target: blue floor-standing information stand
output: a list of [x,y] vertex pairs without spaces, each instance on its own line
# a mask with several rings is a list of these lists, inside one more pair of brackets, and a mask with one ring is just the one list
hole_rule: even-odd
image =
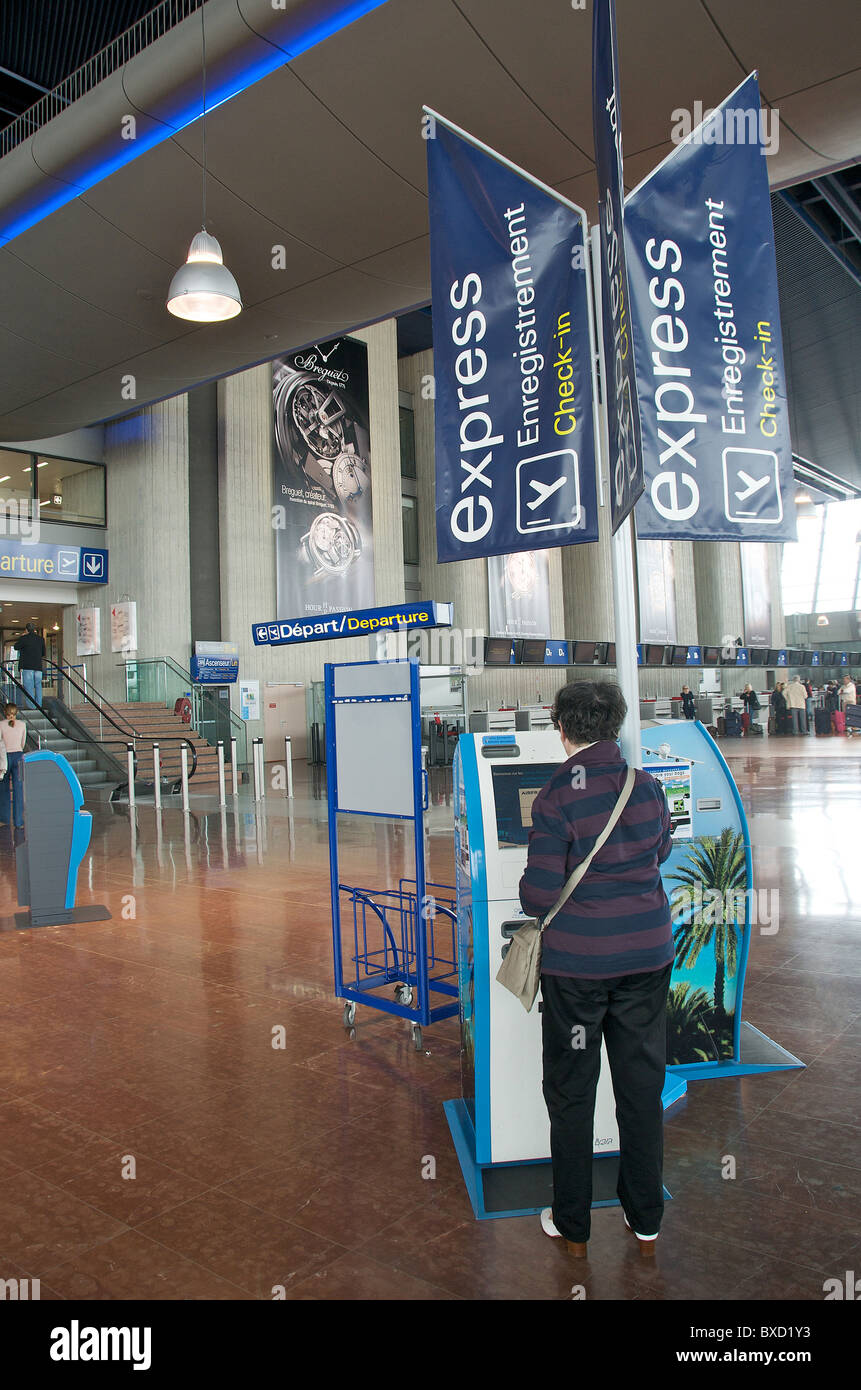
[[110,912],[103,906],[75,907],[77,873],[90,842],[92,817],[83,807],[84,798],[80,782],[68,760],[61,755],[46,750],[27,754],[24,759],[23,770],[25,822],[23,839],[16,847],[18,903],[27,910],[14,916],[18,927],[33,927],[110,919]]
[[[525,864],[532,799],[565,757],[557,733],[556,732],[461,735],[454,764],[455,862],[462,1049],[462,1096],[444,1106],[473,1208],[478,1218],[528,1214],[552,1203],[552,1175],[549,1160],[549,1124],[541,1090],[540,1016],[537,1005],[530,1014],[495,979],[507,939],[523,918],[517,887]],[[720,969],[714,945],[720,934],[706,929],[674,968],[668,1017],[669,1064],[663,1098],[665,1110],[685,1095],[689,1080],[800,1067],[802,1062],[741,1020],[742,989],[751,933],[752,866],[747,824],[739,794],[724,759],[702,724],[674,721],[642,727],[644,765],[664,783],[674,825],[674,848],[662,871],[669,898],[684,886],[674,876],[707,878],[711,843],[729,845],[736,867],[735,892],[723,934],[725,966]],[[609,1070],[604,1056],[596,1101],[593,1173],[594,1206],[617,1204],[618,1134]],[[710,900],[707,889],[693,886],[688,907],[679,912],[674,927],[678,949],[694,915]]]
[[[345,1000],[344,1024],[350,1028],[356,1020],[356,1005],[361,1003],[410,1020],[415,1047],[422,1047],[422,1027],[458,1013],[456,970],[454,889],[426,881],[424,834],[427,778],[422,766],[419,664],[415,657],[407,661],[374,661],[325,665],[328,813],[335,994]],[[341,881],[339,817],[365,816],[399,820],[413,825],[413,874],[391,883],[359,886]]]

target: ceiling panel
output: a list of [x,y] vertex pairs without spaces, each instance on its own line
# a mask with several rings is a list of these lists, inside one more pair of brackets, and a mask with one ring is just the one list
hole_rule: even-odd
[[[391,0],[362,21],[363,45],[379,56],[369,64],[358,61],[350,31],[346,31],[306,54],[293,65],[297,73],[344,122],[353,125],[364,142],[379,150],[387,162],[415,186],[426,189],[425,147],[420,137],[422,103],[427,104],[549,183],[589,166],[590,160],[542,114],[540,98],[520,90],[451,0]],[[522,24],[525,11],[516,7]]]
[[812,86],[858,65],[861,52],[861,4],[856,0],[832,0],[815,5],[809,0],[781,0],[777,3],[756,3],[752,0],[705,0],[704,5],[747,69],[759,68],[762,88],[772,104],[786,94]]
[[[242,290],[246,311],[230,323],[198,328],[176,321],[162,308],[167,286],[200,222],[201,123],[194,124],[114,173],[0,251],[0,300],[3,322],[18,338],[2,346],[7,372],[0,386],[0,438],[40,437],[118,414],[117,380],[127,370],[138,376],[138,402],[158,398],[276,353],[426,301],[429,297],[425,149],[418,126],[421,103],[426,101],[593,212],[590,15],[561,0],[388,0],[387,4],[209,112],[208,221]],[[764,93],[781,98],[781,145],[767,167],[773,184],[783,185],[852,158],[861,147],[861,99],[856,76],[842,74],[855,60],[861,3],[836,0],[814,13],[794,0],[776,7],[772,0],[618,0],[626,181],[632,187],[667,153],[674,108],[719,102],[758,61]],[[181,42],[146,51],[123,76],[137,105],[165,114],[173,90],[191,92],[198,80],[196,39],[188,31]],[[59,175],[87,157],[87,98],[75,113],[76,141],[46,130],[41,141]],[[232,41],[254,53],[262,41],[253,35],[228,40],[237,12],[232,0],[209,0],[223,25],[213,32],[213,61],[229,70]],[[108,92],[92,104],[94,149],[105,137]],[[0,171],[0,210],[7,211],[19,150]],[[285,270],[272,267],[272,246],[285,245]],[[26,179],[32,181],[34,165],[25,149]]]
[[[288,69],[282,69],[212,113],[208,121],[208,156],[213,175],[252,208],[261,209],[298,238],[344,264],[379,250],[380,212],[385,208],[387,241],[391,244],[416,236],[426,229],[426,200],[359,141],[348,126],[333,116]],[[195,126],[175,137],[179,147],[199,151],[201,142]]]

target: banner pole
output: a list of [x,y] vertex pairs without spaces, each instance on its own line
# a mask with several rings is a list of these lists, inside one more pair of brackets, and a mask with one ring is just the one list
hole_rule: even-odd
[[[630,512],[611,538],[617,681],[627,705],[627,713],[620,732],[620,740],[623,756],[630,767],[639,768],[643,767],[639,704],[639,678],[636,653],[637,644],[635,586],[633,559],[632,521]],[[603,336],[603,319],[600,311],[602,290],[600,230],[597,225],[591,229],[590,242],[592,266],[593,305],[601,390],[600,404],[598,408],[599,425],[596,429],[596,455],[598,462],[599,492],[603,498],[602,470],[608,447],[606,369]],[[599,510],[599,519],[602,509],[610,525],[606,507]]]

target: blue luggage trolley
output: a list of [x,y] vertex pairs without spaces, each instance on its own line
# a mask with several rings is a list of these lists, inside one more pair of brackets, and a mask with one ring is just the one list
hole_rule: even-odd
[[[328,812],[335,994],[344,1000],[344,1026],[350,1029],[355,1021],[358,1002],[410,1020],[414,1045],[421,1050],[423,1026],[458,1013],[455,888],[426,882],[424,850],[424,812],[427,808],[427,775],[422,766],[419,671],[417,658],[406,661],[373,661],[325,665],[325,681]],[[413,831],[414,876],[376,887],[343,883],[340,876],[339,818],[347,814],[410,821]],[[432,994],[442,998],[432,1006]]]

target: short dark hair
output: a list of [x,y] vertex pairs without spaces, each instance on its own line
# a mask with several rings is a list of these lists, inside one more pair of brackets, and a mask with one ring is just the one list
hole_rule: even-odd
[[618,685],[611,682],[575,681],[561,688],[557,693],[551,713],[554,727],[561,730],[569,743],[582,744],[616,739],[627,711],[626,702]]

